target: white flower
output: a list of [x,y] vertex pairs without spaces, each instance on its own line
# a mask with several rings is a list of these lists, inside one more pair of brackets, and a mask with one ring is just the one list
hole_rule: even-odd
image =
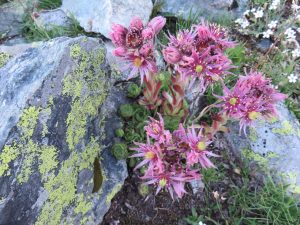
[[271,21],[268,25],[269,28],[271,29],[276,28],[278,21]]
[[273,10],[277,9],[280,4],[280,0],[273,0],[273,1],[270,6],[269,9],[272,10]]
[[263,32],[263,38],[270,38],[270,37],[273,33],[274,32],[270,29],[266,30],[268,31]]
[[250,25],[249,21],[245,18],[238,18],[238,19],[234,21],[238,24],[244,29]]
[[286,35],[288,40],[294,40],[296,38],[295,34],[297,33],[291,28],[288,28],[285,32]]
[[[299,28],[297,30],[300,34],[300,28]],[[299,17],[299,19],[300,19],[300,18]]]
[[207,225],[201,221],[200,221],[198,225]]
[[294,0],[291,7],[293,11],[297,12],[300,8],[300,6],[296,4],[298,3],[295,1]]
[[250,12],[250,10],[246,10],[243,14],[245,16],[249,14]]
[[297,58],[300,57],[300,48],[299,47],[295,49],[292,51],[292,54],[293,58]]
[[250,12],[255,13],[257,9],[253,8],[250,10]]
[[248,20],[245,19],[242,23],[241,26],[243,29],[247,28],[250,24]]
[[257,10],[257,11],[253,13],[255,17],[255,18],[259,18],[263,17],[263,13],[264,14],[262,9],[261,9]]
[[292,74],[291,73],[288,77],[289,82],[292,83],[296,83],[298,78],[296,75]]

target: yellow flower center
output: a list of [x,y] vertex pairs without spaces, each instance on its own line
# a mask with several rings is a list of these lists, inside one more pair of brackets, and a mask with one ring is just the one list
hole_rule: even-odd
[[164,178],[163,178],[159,181],[159,185],[162,187],[163,187],[167,184],[167,180]]
[[146,153],[145,156],[146,159],[153,159],[155,155],[154,153],[149,151],[149,152]]
[[237,99],[235,98],[230,98],[229,102],[231,105],[235,105],[237,101]]
[[250,113],[249,111],[248,116],[250,120],[254,120],[257,119],[260,114],[259,112],[253,111],[251,112]]
[[199,143],[198,141],[197,148],[198,150],[202,151],[206,149],[206,143],[202,141],[200,141]]
[[136,67],[140,67],[142,64],[142,60],[139,58],[135,58],[134,60],[134,64]]
[[196,72],[199,73],[203,70],[203,67],[201,65],[197,65],[195,69]]
[[159,133],[159,129],[156,127],[153,128],[154,133],[158,134]]

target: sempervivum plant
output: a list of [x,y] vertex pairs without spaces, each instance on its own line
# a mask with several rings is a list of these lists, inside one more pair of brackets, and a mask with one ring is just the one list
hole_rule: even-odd
[[[246,133],[246,127],[253,125],[253,121],[257,119],[266,119],[277,115],[275,105],[278,101],[284,100],[286,96],[276,91],[271,84],[270,80],[265,78],[261,73],[252,71],[244,76],[241,75],[231,90],[225,86],[224,78],[231,74],[230,70],[234,67],[223,51],[236,45],[227,38],[224,30],[216,25],[207,23],[203,21],[199,24],[192,26],[190,30],[178,31],[176,35],[169,34],[167,46],[160,46],[168,69],[164,71],[158,71],[154,55],[155,47],[160,44],[156,40],[156,36],[163,27],[166,20],[162,17],[156,17],[144,26],[140,18],[134,18],[128,28],[115,24],[112,29],[111,38],[116,47],[114,54],[127,64],[124,68],[131,70],[128,79],[139,74],[142,82],[142,88],[132,84],[128,93],[128,97],[137,98],[139,106],[127,104],[121,106],[120,114],[125,120],[125,127],[122,135],[118,134],[119,139],[123,137],[129,146],[136,145],[130,149],[136,152],[131,155],[130,163],[137,161],[136,169],[140,169],[143,174],[142,178],[146,184],[154,184],[157,188],[156,194],[164,189],[169,191],[172,198],[180,198],[186,193],[185,184],[193,180],[201,180],[201,171],[207,168],[214,168],[218,165],[212,164],[211,157],[219,157],[208,148],[217,132],[227,132],[226,122],[231,119],[240,121],[240,129]],[[218,102],[207,107],[195,118],[190,118],[186,99],[186,94],[191,86],[196,80],[200,85],[197,92],[202,93],[218,82],[223,85],[223,95],[218,96]],[[213,108],[215,110],[213,115],[207,122],[201,121],[201,125],[196,124],[206,112]],[[113,153],[117,155],[118,148],[114,147]],[[127,154],[122,154],[119,158],[123,158]],[[147,115],[153,115],[148,120]],[[144,90],[139,98],[141,89]]]

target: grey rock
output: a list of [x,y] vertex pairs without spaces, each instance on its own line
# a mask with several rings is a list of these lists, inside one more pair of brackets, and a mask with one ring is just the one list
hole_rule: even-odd
[[60,9],[56,9],[54,10],[44,10],[38,13],[35,19],[35,23],[39,26],[45,28],[46,30],[50,30],[54,28],[55,27],[63,27],[68,28],[71,26],[71,22],[70,18],[66,15],[64,11]]
[[121,24],[125,26],[129,25],[132,18],[136,16],[140,17],[144,22],[148,21],[152,11],[153,5],[151,1],[147,0],[141,0],[137,1],[133,0],[129,0],[125,1],[121,0],[90,0],[87,5],[86,2],[79,0],[63,0],[61,8],[68,14],[69,13],[73,14],[85,31],[90,32],[100,33],[109,39],[109,33],[110,33],[112,24],[115,23]]
[[189,15],[191,11],[194,15],[198,13],[202,16],[206,17],[210,17],[220,15],[225,13],[223,12],[228,12],[229,9],[233,3],[233,0],[218,0],[214,1],[208,0],[165,0],[161,11],[164,13],[168,13],[177,16],[181,15],[183,18],[187,18]]
[[282,104],[277,106],[279,116],[277,121],[267,122],[257,122],[254,127],[248,130],[247,137],[243,134],[239,135],[239,127],[237,123],[232,123],[230,126],[230,133],[226,134],[225,136],[235,153],[241,156],[257,162],[263,169],[274,171],[278,178],[283,178],[286,182],[290,184],[290,192],[300,195],[300,166],[299,162],[300,158],[299,152],[300,140],[300,125],[296,117]]
[[266,38],[262,38],[257,44],[258,45],[256,45],[259,51],[266,53],[268,51],[272,44],[271,40]]
[[125,160],[118,161],[110,154],[110,147],[114,138],[113,128],[120,126],[120,120],[117,115],[117,107],[126,100],[125,93],[120,89],[113,86],[116,78],[111,75],[111,69],[105,57],[106,48],[96,39],[84,37],[72,38],[61,37],[47,42],[36,48],[29,48],[24,52],[12,58],[4,67],[0,68],[0,114],[1,118],[0,131],[0,225],[12,224],[16,225],[33,224],[40,225],[75,224],[99,224],[110,206],[111,199],[121,188],[128,174]]
[[33,42],[31,43],[20,43],[12,45],[0,45],[0,52],[3,52],[11,56],[15,56],[20,54],[27,50],[27,49],[32,48],[36,48],[42,45],[42,42]]
[[8,36],[13,36],[21,34],[22,30],[22,19],[24,12],[23,6],[19,3],[16,1],[12,2],[9,2],[4,4],[0,6],[0,38],[2,34],[3,35]]

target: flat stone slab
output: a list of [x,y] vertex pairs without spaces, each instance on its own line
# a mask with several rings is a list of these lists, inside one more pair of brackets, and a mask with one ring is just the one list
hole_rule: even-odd
[[226,138],[231,145],[233,150],[238,154],[255,161],[264,168],[273,170],[279,177],[283,177],[290,186],[289,191],[300,196],[300,153],[299,155],[300,147],[300,125],[298,119],[282,104],[277,106],[279,115],[278,119],[270,122],[264,122],[258,121],[253,128],[248,129],[247,137],[243,134],[239,136],[239,125],[233,122],[230,126],[230,133],[225,134]]
[[111,27],[113,23],[121,24],[125,26],[129,26],[131,19],[135,16],[140,17],[145,23],[148,21],[152,11],[153,5],[152,0],[125,0],[89,0],[87,5],[85,1],[79,0],[63,0],[61,9],[65,11],[68,14],[72,14],[79,22],[86,32],[91,32],[100,33],[109,39],[109,34],[111,31]]

